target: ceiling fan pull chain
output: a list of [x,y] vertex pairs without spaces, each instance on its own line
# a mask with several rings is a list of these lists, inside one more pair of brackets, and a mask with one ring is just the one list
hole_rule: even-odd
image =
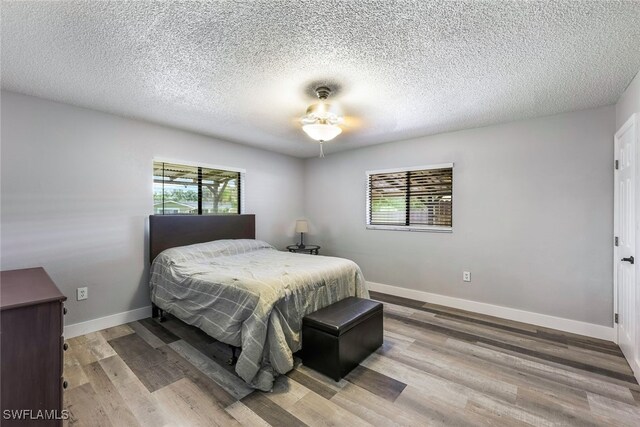
[[326,157],[324,156],[323,147],[323,143],[321,140],[320,145],[320,153],[319,157],[322,158]]

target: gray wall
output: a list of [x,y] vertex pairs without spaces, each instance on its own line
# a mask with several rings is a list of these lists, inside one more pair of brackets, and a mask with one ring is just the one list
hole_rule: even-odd
[[638,73],[623,93],[616,105],[616,129],[620,128],[628,119],[633,113],[640,112],[640,73]]
[[[43,265],[70,298],[68,325],[148,305],[146,217],[152,210],[151,158],[160,157],[246,168],[246,212],[257,214],[257,237],[281,247],[294,241],[293,222],[305,212],[312,226],[308,242],[322,244],[324,253],[348,257],[360,264],[368,280],[609,326],[612,312],[612,137],[615,125],[614,107],[609,107],[392,143],[304,161],[177,130],[2,91],[1,251],[0,266],[5,269]],[[365,230],[365,170],[455,162],[454,207],[454,232],[450,234]],[[75,287],[89,286],[89,300],[75,302]],[[462,283],[462,270],[472,271],[472,283]]]
[[[257,218],[257,237],[280,247],[292,243],[294,222],[303,212],[304,164],[302,160],[155,125],[3,91],[1,95],[1,268],[5,269],[44,266],[68,298],[68,325],[149,305],[146,276],[148,253],[145,229],[147,217],[152,211],[152,158],[158,157],[246,168],[245,204],[247,213],[255,213]],[[89,300],[80,302],[75,301],[75,288],[89,286]]]
[[[310,221],[311,231],[308,242],[322,244],[324,253],[352,258],[360,265],[367,280],[376,282],[609,326],[612,322],[612,276],[613,136],[615,123],[614,107],[596,109],[379,145],[306,161],[306,214]],[[365,171],[370,170],[434,164],[454,161],[454,232],[447,233],[365,230]],[[464,269],[472,273],[472,283],[461,281]]]

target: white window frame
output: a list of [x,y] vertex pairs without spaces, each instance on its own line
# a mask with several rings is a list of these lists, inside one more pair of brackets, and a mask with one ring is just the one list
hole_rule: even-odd
[[[246,186],[246,169],[228,166],[223,166],[177,159],[158,157],[153,157],[151,164],[151,169],[153,172],[153,165],[157,162],[169,163],[187,166],[221,170],[240,173],[240,214],[245,214],[246,212],[245,194]],[[152,173],[151,181],[152,197],[153,201],[153,175]]]
[[[451,168],[453,177],[454,163],[443,163],[439,164],[396,168],[390,169],[371,170],[365,172],[366,178],[365,188],[366,194],[365,219],[366,229],[375,230],[410,231],[424,232],[453,233],[453,227],[418,225],[401,226],[395,225],[374,225],[370,224],[369,212],[370,208],[370,193],[369,184],[371,175],[386,173],[394,173],[407,172],[421,170],[427,170]],[[452,193],[452,216],[454,209],[454,199]]]

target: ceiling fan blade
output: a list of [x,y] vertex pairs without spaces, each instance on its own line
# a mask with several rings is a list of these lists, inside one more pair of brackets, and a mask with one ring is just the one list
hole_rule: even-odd
[[342,118],[342,122],[341,127],[343,127],[347,129],[352,130],[358,129],[364,126],[364,121],[360,118],[353,116],[345,116]]

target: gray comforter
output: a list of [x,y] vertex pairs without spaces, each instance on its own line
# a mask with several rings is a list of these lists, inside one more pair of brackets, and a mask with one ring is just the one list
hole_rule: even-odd
[[287,372],[293,368],[293,353],[301,348],[301,324],[303,316],[349,296],[369,297],[360,268],[354,262],[340,258],[279,252],[267,243],[256,240],[222,240],[170,249],[163,252],[153,261],[150,277],[151,299],[154,304],[184,321],[199,328],[217,340],[243,348],[235,368],[238,375],[254,388],[267,391],[271,389],[276,376]]

